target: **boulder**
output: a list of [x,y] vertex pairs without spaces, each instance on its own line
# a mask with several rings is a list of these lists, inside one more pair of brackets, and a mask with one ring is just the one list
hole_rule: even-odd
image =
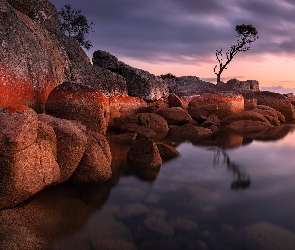
[[98,50],[93,53],[93,57],[92,59],[93,65],[95,65],[105,69],[107,69],[113,72],[119,72],[119,62],[117,58],[109,53],[109,52]]
[[157,147],[159,151],[161,157],[163,161],[169,160],[174,158],[180,155],[180,153],[173,147],[163,143],[157,143]]
[[212,104],[198,105],[196,103],[192,102],[190,104],[189,102],[189,107],[188,112],[193,119],[199,122],[203,122],[205,118],[206,120],[209,115],[214,115],[218,114],[218,107],[216,104]]
[[156,169],[160,167],[162,163],[162,160],[159,151],[155,142],[149,139],[147,140],[140,140],[136,141],[128,151],[127,154],[127,161],[129,165],[137,169]]
[[33,144],[37,140],[38,122],[38,117],[36,112],[26,106],[20,105],[11,106],[0,110],[0,146],[1,150],[10,151],[18,151],[26,148]]
[[115,96],[111,98],[109,98],[110,112],[109,124],[108,128],[111,129],[117,128],[121,125],[117,123],[120,121],[122,121],[127,117],[134,117],[138,111],[142,108],[147,106],[147,104],[144,100],[137,97],[126,96],[120,95],[122,96]]
[[187,123],[189,123],[192,119],[191,117],[186,111],[179,107],[171,107],[173,108],[168,108],[160,109],[158,112],[158,114],[164,118],[170,126],[171,125],[179,125]]
[[189,106],[189,113],[193,115],[192,117],[198,118],[200,114],[203,115],[203,112],[208,115],[211,114],[210,111],[215,111],[214,113],[220,118],[222,118],[232,114],[240,112],[244,110],[244,99],[242,95],[231,92],[221,92],[217,93],[207,93],[201,94],[195,97],[190,101]]
[[149,73],[149,72],[134,68],[121,62],[120,63],[120,68],[122,76],[126,79],[127,88],[129,96],[135,96],[143,99],[146,101],[152,101],[160,99],[168,96],[169,92],[168,84],[164,82],[161,78]]
[[1,11],[0,25],[3,31],[0,35],[2,43],[0,50],[0,73],[1,77],[0,90],[0,108],[2,108],[17,103],[26,105],[39,112],[44,112],[44,105],[50,92],[58,85],[66,81],[73,81],[85,84],[89,84],[98,87],[106,96],[112,96],[116,94],[127,94],[127,88],[126,83],[123,77],[108,70],[92,65],[88,57],[81,47],[77,42],[61,33],[59,28],[57,11],[53,5],[47,0],[32,0],[26,1],[10,0],[8,1],[1,1],[0,7]]
[[64,82],[64,83],[56,87],[50,94],[46,103],[46,113],[56,117],[71,120],[77,120],[86,126],[88,130],[91,130],[105,135],[108,126],[109,116],[109,101],[107,97],[102,93],[96,89],[92,87],[72,82]]
[[151,129],[159,135],[163,135],[164,136],[168,134],[169,129],[167,121],[161,116],[157,114],[151,113],[137,113],[135,117],[138,125],[146,127]]
[[165,79],[169,85],[170,83],[171,92],[181,97],[198,95],[198,94],[202,93],[211,92],[216,90],[216,86],[212,83],[203,81],[199,78],[195,76],[184,76],[180,77],[175,78],[177,79],[172,79],[173,83],[174,84],[171,84],[171,80],[167,79]]
[[212,114],[210,115],[206,118],[206,120],[199,126],[207,128],[213,126],[219,126],[221,123],[220,119],[216,116],[218,115]]
[[110,179],[112,175],[111,163],[111,159],[112,159],[109,145],[105,137],[98,133],[88,130],[86,134],[88,139],[87,146],[86,150],[77,168],[71,177],[70,180],[74,182],[100,182],[105,181]]
[[18,107],[8,108],[0,112],[1,117],[0,122],[1,130],[0,144],[1,142],[0,157],[1,172],[0,181],[0,208],[6,208],[15,206],[34,195],[46,187],[53,184],[57,183],[60,177],[59,167],[56,161],[56,151],[53,144],[55,138],[51,131],[47,133],[44,124],[38,123],[38,119],[37,115],[33,110],[23,106]]
[[169,106],[172,107],[182,107],[183,105],[181,100],[176,94],[172,93],[170,94],[169,94],[168,98]]
[[157,135],[152,129],[142,126],[135,124],[129,123],[131,124],[125,124],[120,127],[121,134],[122,133],[136,133],[138,138],[142,138],[151,139],[156,137]]
[[[50,2],[46,0],[29,0],[24,1],[14,0],[10,0],[10,2],[16,1],[18,2],[22,2],[29,3],[27,2],[31,3],[26,6],[30,6],[31,10],[27,15],[36,22],[38,23],[46,29],[54,33],[59,33],[60,31],[60,27],[58,19],[58,15],[55,6]],[[19,6],[19,4],[16,5]]]
[[222,120],[222,124],[224,125],[228,125],[233,122],[241,120],[248,120],[255,121],[259,121],[266,124],[267,126],[271,126],[270,122],[261,114],[258,113],[254,111],[246,111],[238,113],[226,117],[223,119]]
[[263,115],[271,124],[275,126],[279,126],[280,124],[280,120],[279,120],[277,112],[274,110],[265,110],[257,108],[256,107],[253,111]]
[[208,136],[212,134],[212,132],[210,129],[201,127],[195,126],[191,124],[186,124],[181,126],[175,125],[173,125],[169,126],[169,135],[178,138],[182,138],[191,140],[198,137],[203,136]]
[[256,105],[255,108],[262,110],[268,110],[276,112],[277,115],[280,122],[285,123],[286,121],[285,117],[284,116],[281,112],[274,109],[268,106],[264,105]]
[[293,120],[295,116],[295,114],[293,106],[288,98],[282,94],[266,91],[246,91],[241,94],[243,95],[245,99],[253,99],[253,98],[257,99],[257,105],[263,105],[268,106],[278,111],[285,116],[286,121],[290,121],[289,122]]
[[60,169],[60,178],[59,183],[66,181],[74,172],[78,166],[80,162],[87,147],[87,137],[75,123],[68,120],[53,117],[45,114],[38,115],[39,120],[47,124],[52,127],[56,135],[57,139],[57,161],[59,165]]
[[260,121],[248,120],[238,120],[231,122],[228,126],[229,128],[237,132],[256,132],[265,131],[271,126],[265,122]]

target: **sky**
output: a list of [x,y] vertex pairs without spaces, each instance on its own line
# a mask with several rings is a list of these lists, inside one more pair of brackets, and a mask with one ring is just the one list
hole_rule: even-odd
[[94,51],[99,50],[107,51],[131,66],[145,70],[156,75],[171,73],[177,76],[190,75],[197,76],[206,81],[217,82],[213,69],[216,64],[215,50],[222,47],[224,53],[237,41],[235,27],[239,24],[250,24],[256,27],[259,37],[251,46],[250,50],[236,55],[221,76],[222,82],[234,78],[241,80],[258,80],[262,90],[274,90],[281,93],[295,92],[295,0],[174,0],[159,0],[153,1],[139,0],[50,0],[58,10],[67,3],[76,9],[81,10],[88,20],[94,22],[93,30],[88,37],[94,46],[86,54],[91,58]]

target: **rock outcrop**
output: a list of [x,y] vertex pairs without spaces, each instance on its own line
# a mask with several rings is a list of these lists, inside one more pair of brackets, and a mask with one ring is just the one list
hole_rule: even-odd
[[223,90],[230,91],[243,91],[248,90],[255,91],[259,91],[259,82],[255,80],[240,81],[234,78],[230,80],[225,83],[221,82],[217,83],[216,87]]
[[121,62],[120,65],[120,70],[122,75],[126,80],[128,91],[129,96],[135,96],[143,99],[146,101],[152,101],[160,99],[168,96],[169,92],[168,84],[164,82],[161,78],[149,73],[149,72],[140,69],[134,68],[128,65]]
[[171,125],[181,125],[187,123],[189,123],[192,119],[191,117],[186,111],[179,107],[171,107],[173,108],[168,108],[160,109],[158,112],[158,114],[164,118],[170,126]]
[[0,108],[18,103],[27,105],[39,112],[44,111],[44,105],[51,90],[60,84],[65,81],[74,81],[83,84],[90,84],[99,87],[101,91],[108,96],[112,96],[115,94],[127,94],[127,88],[124,78],[108,70],[93,66],[83,49],[73,40],[60,32],[58,22],[56,9],[48,0],[39,0],[21,1],[13,0],[7,1],[3,0],[0,5],[1,11],[0,26],[2,27],[0,37],[2,41],[2,45],[0,49],[0,74],[1,78],[0,89]]

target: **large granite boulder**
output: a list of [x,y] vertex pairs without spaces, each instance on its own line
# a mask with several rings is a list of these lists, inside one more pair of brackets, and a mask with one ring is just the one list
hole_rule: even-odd
[[144,126],[141,126],[137,124],[133,123],[129,123],[121,125],[120,130],[121,133],[136,133],[138,138],[152,139],[156,138],[157,134],[151,129]]
[[267,126],[271,126],[271,123],[261,114],[254,111],[243,111],[245,112],[241,112],[234,114],[230,115],[222,119],[222,124],[224,125],[228,125],[232,123],[233,122],[244,120],[249,121],[258,121],[263,123]]
[[146,71],[140,69],[134,68],[124,63],[120,62],[120,70],[122,75],[126,80],[128,91],[129,96],[135,96],[143,99],[147,101],[152,101],[160,99],[168,96],[169,92],[168,84],[164,82],[162,78],[156,76]]
[[8,106],[16,103],[24,104],[31,107],[39,112],[44,112],[44,105],[49,94],[55,87],[65,81],[74,81],[85,84],[90,84],[99,87],[102,92],[109,96],[116,94],[126,94],[127,90],[126,83],[123,77],[104,69],[92,65],[88,57],[78,43],[61,33],[58,26],[57,12],[54,6],[48,0],[34,0],[26,1],[12,0],[8,1],[4,0],[0,3],[1,14],[0,23],[3,32],[0,33],[0,37],[2,44],[0,51],[0,73],[1,77],[0,90],[0,108]]
[[219,118],[222,118],[232,114],[244,111],[244,99],[242,95],[231,92],[221,92],[217,93],[204,93],[194,97],[189,104],[189,113],[194,119],[198,120],[201,115],[206,116],[210,115],[213,111]]
[[109,145],[105,137],[98,133],[91,131],[86,132],[88,143],[87,141],[88,146],[77,168],[71,177],[70,180],[74,182],[102,182],[110,179],[112,175],[111,163],[111,159],[112,159]]
[[64,82],[64,83],[56,87],[50,94],[46,103],[46,111],[47,113],[56,117],[71,120],[77,120],[86,126],[88,130],[92,130],[101,134],[105,134],[108,126],[109,116],[109,101],[107,97],[102,93],[93,87],[88,86],[79,84],[72,82]]
[[0,111],[0,145],[0,165],[1,169],[0,180],[0,208],[12,207],[22,202],[32,196],[46,187],[58,182],[60,177],[60,173],[58,165],[56,161],[56,151],[53,144],[56,136],[42,124],[38,122],[38,116],[33,110],[23,106],[18,106],[13,108],[8,108]]
[[52,127],[56,135],[57,139],[57,161],[59,165],[60,169],[60,176],[59,183],[66,181],[74,172],[78,166],[86,150],[87,146],[87,138],[84,132],[86,131],[86,126],[78,125],[71,121],[50,116],[45,114],[38,115],[40,121],[41,121]]
[[139,113],[135,115],[135,120],[136,120],[138,125],[146,127],[151,129],[159,135],[166,136],[169,130],[169,129],[167,121],[161,116],[157,114],[153,113]]

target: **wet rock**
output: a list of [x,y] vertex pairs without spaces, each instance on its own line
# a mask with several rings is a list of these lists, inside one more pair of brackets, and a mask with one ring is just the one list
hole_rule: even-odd
[[162,160],[159,153],[156,143],[151,140],[137,140],[132,146],[129,150],[127,154],[127,160],[129,164],[136,168],[149,168],[151,169],[160,167],[162,163]]
[[218,107],[216,104],[198,105],[197,103],[191,102],[190,101],[188,111],[191,117],[195,120],[199,122],[204,122],[202,121],[206,120],[209,115],[218,114]]
[[[244,99],[242,95],[231,92],[220,92],[218,93],[207,93],[201,94],[195,97],[190,101],[189,106],[189,112],[194,119],[198,120],[199,116],[203,115],[207,116],[211,114],[212,111],[216,111],[212,114],[216,114],[220,118],[243,111],[244,111]],[[200,106],[201,108],[197,108]]]
[[157,134],[151,129],[147,128],[146,127],[135,124],[125,124],[120,127],[121,134],[122,133],[136,133],[138,138],[146,138],[148,139],[155,138]]
[[120,134],[111,136],[111,138],[110,138],[112,142],[122,144],[130,144],[135,141],[137,137],[137,133],[126,133],[124,134]]
[[135,116],[138,125],[146,127],[151,129],[159,135],[166,136],[169,130],[168,124],[166,120],[161,116],[157,114],[151,113],[139,113]]
[[168,98],[169,106],[172,107],[180,107],[184,106],[182,104],[182,102],[181,100],[176,94],[172,93],[170,94],[169,94]]
[[237,132],[251,132],[260,131],[262,132],[266,130],[270,127],[271,127],[270,123],[262,122],[262,121],[244,120],[237,120],[239,121],[234,121],[229,124],[228,127],[233,130]]
[[157,143],[157,147],[159,151],[161,157],[163,161],[169,160],[174,158],[180,155],[180,153],[173,147],[163,143]]
[[87,86],[72,82],[64,82],[64,83],[55,88],[50,94],[46,103],[46,109],[47,113],[56,117],[71,120],[77,120],[86,126],[88,130],[92,130],[101,134],[105,134],[108,126],[109,118],[109,102],[107,97],[95,88]]
[[151,101],[160,99],[168,96],[169,92],[168,84],[165,83],[161,78],[149,73],[149,72],[139,69],[134,68],[121,62],[120,63],[120,68],[122,76],[126,79],[126,82],[128,90],[128,94],[131,96],[135,96],[143,99],[147,101]]
[[73,173],[76,169],[81,160],[84,153],[87,147],[87,138],[83,132],[72,122],[68,120],[53,117],[45,114],[40,114],[42,115],[38,115],[40,121],[44,122],[53,128],[57,138],[57,161],[60,167],[60,172],[61,174],[59,182],[63,182],[69,178]]
[[164,118],[167,121],[168,125],[181,125],[187,123],[189,123],[192,119],[191,117],[186,111],[179,107],[171,107],[173,108],[168,108],[160,109],[158,112],[158,114]]
[[87,134],[87,147],[81,160],[77,168],[71,177],[70,180],[74,182],[102,182],[110,179],[112,175],[111,163],[111,159],[112,159],[109,145],[105,137],[102,135],[93,131],[87,131],[86,136]]
[[246,111],[238,113],[226,117],[223,119],[222,120],[222,124],[227,125],[228,125],[233,122],[241,120],[259,121],[264,123],[269,126],[271,126],[270,122],[261,114],[258,113],[254,111]]
[[181,126],[175,125],[173,125],[169,126],[169,135],[173,136],[174,137],[183,138],[192,139],[196,138],[200,136],[208,136],[212,134],[212,132],[210,129],[196,126],[194,126],[191,124],[186,124]]
[[221,124],[221,120],[216,116],[218,115],[212,114],[210,115],[206,118],[206,120],[199,126],[207,128],[209,127],[210,128],[212,126],[216,126],[216,127],[220,125]]

